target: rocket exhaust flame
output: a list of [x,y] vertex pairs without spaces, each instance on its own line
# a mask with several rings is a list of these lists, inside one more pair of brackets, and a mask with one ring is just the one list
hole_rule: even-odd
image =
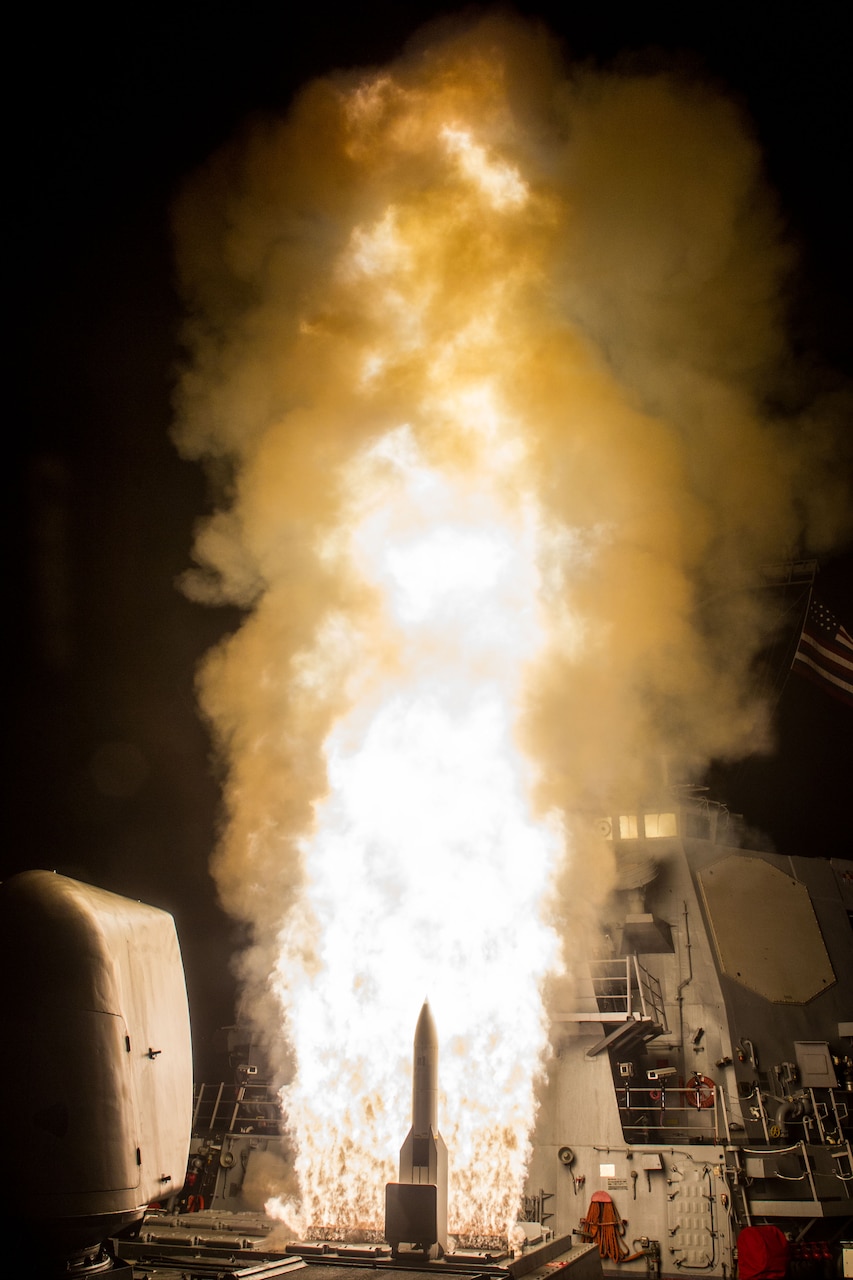
[[[282,1094],[289,1122],[303,1135],[295,1163],[313,1224],[329,1200],[329,1152],[336,1152],[346,1170],[333,1194],[339,1217],[357,1229],[382,1219],[382,1188],[391,1178],[408,1078],[397,1037],[415,990],[430,984],[447,1038],[445,1081],[449,1137],[455,1157],[450,1175],[456,1227],[509,1229],[523,1175],[527,1123],[534,1108],[534,1078],[547,1036],[537,987],[560,958],[556,938],[544,919],[544,900],[560,852],[559,831],[530,816],[531,771],[513,736],[525,665],[541,643],[534,521],[493,478],[429,466],[407,428],[400,428],[359,456],[349,478],[349,520],[324,553],[348,559],[352,577],[377,587],[356,628],[339,626],[351,652],[352,707],[341,714],[325,743],[330,791],[303,846],[307,873],[298,910],[287,919],[276,974],[288,1033],[300,1055],[300,1070]],[[294,982],[294,953],[316,956],[309,981]],[[495,1033],[510,1011],[516,1041]],[[429,1040],[430,1018],[425,1014],[418,1030]],[[505,1154],[508,1132],[515,1138],[515,1156]]]
[[252,945],[239,961],[249,1010],[279,1056],[295,1178],[269,1207],[296,1229],[381,1230],[383,1186],[392,1178],[408,1111],[409,1066],[399,1040],[415,996],[428,989],[442,1032],[442,1130],[450,1151],[448,1229],[476,1236],[511,1233],[523,1185],[547,1032],[544,987],[563,965],[562,945],[608,894],[612,848],[585,818],[612,797],[648,793],[661,755],[675,771],[755,750],[766,741],[765,714],[748,672],[770,624],[761,601],[738,588],[803,537],[818,552],[850,525],[828,418],[813,407],[806,422],[769,420],[760,410],[785,346],[776,315],[787,262],[754,147],[731,104],[675,76],[566,72],[543,30],[492,17],[435,40],[388,69],[309,85],[286,121],[260,126],[205,168],[175,212],[192,362],[180,387],[179,447],[227,476],[220,508],[200,530],[186,589],[198,599],[235,602],[248,612],[242,627],[207,659],[200,697],[227,763],[224,833],[213,866],[224,905],[251,928]]

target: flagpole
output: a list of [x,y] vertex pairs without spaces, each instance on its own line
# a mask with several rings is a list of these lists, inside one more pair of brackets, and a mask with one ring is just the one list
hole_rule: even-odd
[[794,651],[794,655],[791,661],[789,670],[792,670],[803,639],[803,635],[809,617],[813,599],[814,589],[814,576],[809,583],[807,598],[804,612],[801,621],[800,631]]

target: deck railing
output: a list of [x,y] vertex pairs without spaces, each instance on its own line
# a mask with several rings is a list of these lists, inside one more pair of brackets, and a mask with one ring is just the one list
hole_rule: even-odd
[[591,989],[586,996],[579,996],[577,1012],[561,1016],[568,1020],[580,1022],[617,1023],[628,1021],[648,1021],[666,1029],[666,1019],[660,983],[641,963],[635,954],[622,958],[590,961]]
[[279,1132],[280,1108],[276,1092],[267,1084],[252,1084],[232,1085],[219,1082],[212,1084],[197,1083],[194,1087],[192,1131],[196,1134],[209,1133],[240,1133],[253,1132],[270,1135]]

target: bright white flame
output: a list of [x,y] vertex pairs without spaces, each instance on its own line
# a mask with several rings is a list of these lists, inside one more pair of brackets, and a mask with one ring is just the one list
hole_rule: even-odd
[[450,1152],[451,1221],[456,1230],[497,1233],[511,1230],[526,1165],[536,1077],[547,1034],[538,992],[545,975],[560,965],[558,940],[543,918],[545,898],[562,848],[559,830],[530,817],[531,767],[517,748],[515,732],[525,673],[543,644],[535,506],[521,494],[510,500],[490,476],[453,475],[425,464],[408,429],[401,427],[359,458],[350,474],[351,523],[330,553],[348,558],[351,575],[375,591],[375,614],[358,637],[351,670],[353,705],[326,741],[329,795],[316,809],[317,829],[305,843],[306,889],[281,934],[282,957],[276,978],[298,1062],[297,1076],[284,1093],[285,1109],[298,1145],[297,1167],[307,1222],[359,1228],[381,1225],[384,1183],[395,1177],[398,1152],[410,1122],[411,1040],[420,1003],[428,993],[440,1033],[442,1102],[439,1123]]

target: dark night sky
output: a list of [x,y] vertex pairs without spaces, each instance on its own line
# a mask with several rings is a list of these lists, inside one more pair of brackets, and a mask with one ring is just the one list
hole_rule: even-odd
[[[199,658],[237,618],[191,605],[175,590],[175,578],[188,564],[193,522],[206,503],[200,470],[179,460],[168,439],[179,305],[173,287],[167,212],[176,187],[252,111],[283,108],[304,79],[338,66],[386,61],[434,7],[367,3],[343,17],[319,5],[297,22],[289,5],[253,18],[251,6],[226,18],[195,5],[159,17],[144,6],[123,6],[102,27],[75,8],[37,28],[38,13],[15,52],[26,86],[10,119],[16,239],[6,241],[13,266],[14,380],[21,396],[6,426],[13,453],[10,480],[13,663],[8,812],[12,815],[1,874],[45,866],[166,908],[175,914],[187,964],[200,1067],[208,1069],[210,1032],[232,1018],[233,985],[227,967],[237,934],[217,908],[206,867],[215,836],[218,788],[206,734],[194,706],[193,673]],[[520,5],[551,20],[573,57],[609,59],[620,51],[662,48],[707,71],[744,99],[804,265],[791,314],[795,347],[808,362],[853,378],[850,202],[843,190],[852,152],[848,19],[842,4],[798,6],[766,26],[751,5],[693,5],[672,19],[653,6]],[[714,775],[715,795],[770,835],[780,852],[851,856],[846,814],[853,770],[853,712],[792,676],[778,701],[779,753]],[[853,629],[850,553],[821,567],[821,592]]]

